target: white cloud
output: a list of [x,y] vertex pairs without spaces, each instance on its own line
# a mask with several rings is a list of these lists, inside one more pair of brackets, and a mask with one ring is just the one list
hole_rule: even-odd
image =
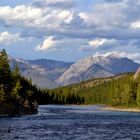
[[87,12],[80,11],[79,15],[85,22],[87,27],[92,28],[92,29],[98,27],[99,27],[101,31],[104,27],[107,29],[108,29],[115,26],[116,27],[124,26],[127,23],[123,21],[125,21],[127,17],[126,13],[124,12],[127,8],[127,2],[124,2],[123,0],[117,3],[112,3],[104,2],[102,3],[98,2],[92,5],[90,5],[91,10],[90,8]]
[[13,25],[14,26],[18,25],[21,26],[21,25],[28,26],[37,25],[41,24],[42,20],[43,20],[42,17],[42,10],[38,8],[30,7],[31,6],[19,5],[21,6],[17,6],[13,8],[8,6],[4,7],[0,7],[0,19],[4,21],[5,24],[9,26]]
[[[79,47],[82,46],[84,50],[96,51],[100,50],[105,51],[111,50],[114,48],[119,47],[116,49],[120,50],[125,46],[125,50],[132,48],[135,46],[139,46],[139,38],[140,34],[139,30],[140,26],[140,16],[139,12],[140,6],[139,0],[135,0],[135,2],[130,0],[118,0],[118,2],[113,2],[113,0],[103,0],[102,3],[90,3],[91,5],[88,4],[88,2],[83,6],[88,7],[88,10],[81,8],[81,4],[80,6],[78,1],[76,7],[74,0],[36,0],[34,3],[25,5],[20,5],[13,7],[7,6],[3,6],[5,7],[0,6],[0,23],[6,25],[5,28],[10,26],[13,30],[18,28],[22,33],[20,34],[24,37],[31,36],[45,38],[43,37],[48,36],[44,42],[36,47],[36,50],[45,51],[53,50],[57,48],[61,49],[60,45],[65,47],[69,45],[69,46],[73,43],[77,42],[75,46]],[[136,43],[130,43],[133,39],[137,40]],[[82,43],[80,41],[76,41],[77,39],[84,40]],[[69,43],[65,41],[69,39]],[[60,40],[56,40],[57,37]]]
[[111,55],[118,57],[122,58],[120,57],[126,57],[133,60],[134,61],[138,63],[140,63],[140,53],[133,53],[121,51],[111,51],[109,52],[104,53],[98,52],[96,52],[93,56],[93,57],[102,56],[108,57],[109,56],[113,56]]
[[58,17],[63,18],[61,19],[65,19],[69,17],[70,15],[70,11],[64,10],[65,11],[60,11],[62,12],[58,13]]
[[65,20],[66,23],[68,23],[73,19],[73,15],[71,11],[65,10],[61,11],[60,10],[60,14],[59,12],[58,17],[64,20]]
[[35,49],[37,51],[48,51],[56,49],[55,48],[55,44],[56,46],[57,41],[55,41],[53,36],[50,36],[48,37],[44,40],[42,44],[38,45]]
[[12,7],[6,6],[4,7],[0,7],[0,20],[7,26],[12,26],[26,28],[31,29],[29,28],[34,28],[35,30],[39,30],[43,29],[44,32],[44,28],[47,30],[53,30],[53,33],[56,29],[59,30],[64,27],[61,27],[62,22],[63,23],[69,23],[73,18],[73,12],[70,10],[56,9],[52,9],[49,7],[47,7],[44,9],[36,7],[23,5],[18,5],[20,6]]
[[92,46],[96,48],[97,48],[101,46],[106,42],[109,40],[105,39],[94,39],[96,40],[92,40],[88,42],[88,45]]
[[4,32],[0,32],[0,44],[5,45],[9,45],[13,43],[15,43],[22,40],[22,39],[19,34],[20,33],[13,34],[6,31]]
[[111,56],[122,57],[127,57],[126,53],[125,52],[115,51],[112,51],[104,53],[98,52],[96,52],[93,56],[93,57],[96,56],[94,57],[99,56],[103,56],[107,57],[111,55]]
[[50,36],[46,38],[43,42],[44,43],[39,44],[35,49],[37,51],[45,51],[43,52],[52,51],[63,51],[68,49],[74,46],[78,46],[80,43],[81,45],[85,42],[84,41],[83,39],[79,39],[63,38],[57,38],[54,36]]
[[140,28],[140,21],[135,21],[137,22],[132,22],[130,27],[135,29],[136,28]]
[[81,50],[89,51],[94,50],[109,50],[118,46],[119,48],[122,44],[125,45],[123,44],[124,42],[120,40],[111,39],[103,38],[96,38],[96,39],[88,41],[89,42],[85,45],[81,47]]
[[80,17],[80,18],[85,19],[83,20],[87,22],[89,20],[89,16],[88,13],[82,12],[81,12],[78,14]]

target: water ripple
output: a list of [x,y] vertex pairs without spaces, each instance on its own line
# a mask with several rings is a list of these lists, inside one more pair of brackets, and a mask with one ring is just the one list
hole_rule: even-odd
[[119,112],[107,111],[101,111],[99,106],[58,106],[52,105],[54,106],[40,106],[38,115],[25,116],[21,117],[9,118],[0,118],[0,140],[37,140],[86,140],[112,140],[116,139],[121,140],[140,140],[140,113]]

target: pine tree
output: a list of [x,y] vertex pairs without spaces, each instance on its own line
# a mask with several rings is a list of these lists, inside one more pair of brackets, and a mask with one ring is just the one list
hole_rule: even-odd
[[21,88],[20,81],[17,81],[15,85],[12,90],[11,94],[11,98],[14,99],[18,99],[19,97],[19,92]]
[[26,98],[30,98],[33,94],[33,91],[31,90],[26,90],[26,94],[25,92],[26,96]]
[[17,78],[21,76],[20,71],[20,70],[17,64],[14,64],[14,69],[12,73],[13,77]]
[[4,89],[8,89],[9,90],[11,86],[12,80],[12,79],[9,63],[8,56],[5,50],[3,49],[0,53],[0,84],[4,85]]

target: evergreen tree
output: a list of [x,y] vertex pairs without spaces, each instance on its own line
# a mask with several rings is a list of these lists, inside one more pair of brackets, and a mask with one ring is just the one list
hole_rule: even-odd
[[18,99],[19,97],[19,92],[21,88],[20,81],[17,81],[15,85],[12,90],[11,95],[11,99]]
[[4,91],[3,86],[0,86],[0,102],[4,102],[6,100],[5,96],[5,92]]
[[0,53],[0,84],[4,85],[4,89],[5,89],[9,90],[11,87],[12,79],[9,63],[8,56],[5,50],[3,49]]
[[14,69],[12,73],[12,76],[16,78],[21,77],[20,70],[17,64],[14,64]]
[[25,92],[27,98],[29,98],[33,95],[33,91],[31,90],[26,90],[26,94]]

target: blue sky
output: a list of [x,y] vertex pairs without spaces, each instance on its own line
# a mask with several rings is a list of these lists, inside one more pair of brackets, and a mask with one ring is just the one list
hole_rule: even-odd
[[11,56],[16,57],[27,59],[35,59],[42,58],[59,60],[66,61],[76,61],[87,56],[92,55],[103,55],[113,53],[131,58],[135,61],[140,62],[140,11],[139,13],[140,5],[140,0],[73,0],[21,0],[16,1],[11,0],[0,1],[0,49],[5,48]]

